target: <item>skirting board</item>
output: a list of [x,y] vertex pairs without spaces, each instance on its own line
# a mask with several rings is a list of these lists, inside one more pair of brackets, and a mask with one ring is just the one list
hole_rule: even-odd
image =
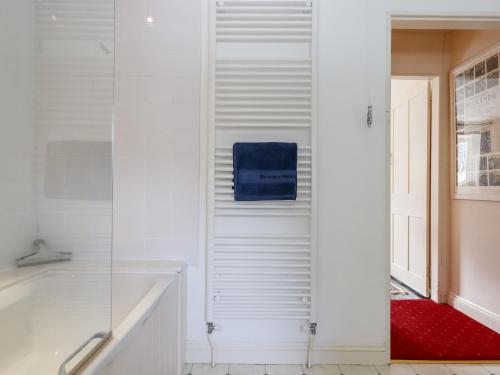
[[493,330],[498,333],[500,333],[500,316],[453,293],[448,293],[448,304],[463,313]]
[[[252,364],[302,364],[306,363],[306,355],[307,345],[299,343],[295,344],[279,343],[214,343],[216,363],[231,363],[235,364],[239,363]],[[312,354],[312,364],[361,364],[384,365],[390,362],[389,353],[386,347],[346,347],[330,344],[321,343],[313,345]],[[186,346],[186,363],[210,363],[210,351],[207,342],[189,341]]]

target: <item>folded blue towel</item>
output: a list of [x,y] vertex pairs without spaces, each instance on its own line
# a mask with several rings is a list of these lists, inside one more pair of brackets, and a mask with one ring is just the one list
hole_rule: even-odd
[[268,143],[234,143],[233,148],[234,200],[239,201],[278,200],[295,200],[297,193],[297,143],[270,142]]

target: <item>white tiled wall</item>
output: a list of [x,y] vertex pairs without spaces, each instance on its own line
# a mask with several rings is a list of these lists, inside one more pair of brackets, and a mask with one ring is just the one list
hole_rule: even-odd
[[[32,251],[32,241],[38,237],[44,238],[51,249],[75,252],[75,257],[110,257],[111,245],[111,144],[113,88],[113,41],[114,1],[103,0],[98,3],[82,0],[72,8],[71,16],[67,16],[66,5],[61,1],[6,0],[1,3],[0,19],[0,269],[14,265],[14,259]],[[100,14],[96,22],[96,10]]]
[[112,0],[103,0],[98,3],[80,0],[72,10],[71,17],[67,16],[64,3],[48,0],[41,2],[22,0],[36,9],[36,24],[40,25],[33,36],[37,43],[36,53],[35,122],[34,192],[38,217],[38,237],[46,240],[52,250],[73,252],[73,259],[111,259],[111,222],[112,218],[111,185],[111,158],[113,87],[114,5]]
[[[116,6],[116,62],[115,101],[116,105],[114,179],[114,257],[134,259],[186,259],[192,263],[197,261],[198,234],[199,125],[200,71],[200,0],[118,0]],[[147,17],[152,17],[152,24],[146,22]]]
[[[33,11],[31,2],[12,0],[6,0],[1,3],[2,9],[9,9],[9,12],[0,11],[0,91],[0,269],[12,266],[15,259],[30,250],[32,241],[36,230],[34,218],[32,194],[32,166],[34,130],[33,125],[33,46],[32,34],[33,22]],[[11,43],[14,37],[17,43]]]

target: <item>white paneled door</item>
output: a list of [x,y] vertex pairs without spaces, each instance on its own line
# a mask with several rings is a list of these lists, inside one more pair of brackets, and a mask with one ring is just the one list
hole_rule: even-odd
[[391,275],[424,296],[429,297],[429,199],[430,131],[431,105],[430,82],[426,80],[392,80],[391,126]]

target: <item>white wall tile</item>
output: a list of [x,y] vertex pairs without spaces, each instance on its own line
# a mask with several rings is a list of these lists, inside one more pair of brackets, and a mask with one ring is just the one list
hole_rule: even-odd
[[9,10],[0,12],[0,43],[2,50],[0,57],[0,217],[0,269],[12,267],[16,258],[31,251],[31,242],[36,234],[35,219],[32,192],[34,123],[33,122],[34,107],[33,96],[34,74],[34,43],[33,36],[34,14],[32,3],[28,1],[7,0],[2,3],[2,8]]
[[38,216],[38,230],[40,238],[59,238],[63,235],[62,230],[65,224],[64,225],[65,220],[64,215],[56,214],[43,214]]
[[[156,0],[141,1],[118,0],[116,15],[116,83],[115,168],[115,245],[115,257],[181,258],[195,263],[198,259],[198,234],[199,123],[200,71],[200,25],[201,9],[199,0],[168,1]],[[133,225],[134,218],[122,219],[120,215],[128,215],[130,203],[125,202],[125,208],[120,207],[123,201],[134,200],[134,192],[123,183],[133,183],[136,179],[141,181],[144,196],[136,197],[144,205],[142,245],[126,246],[126,238],[131,238],[121,226]],[[145,21],[148,16],[153,17],[153,25],[148,25]],[[131,253],[133,246],[138,248],[136,254]],[[124,163],[131,165],[129,171]]]
[[145,215],[146,225],[146,235],[149,237],[171,238],[174,233],[172,225],[173,225],[176,214],[173,210],[173,198],[170,184],[152,184],[147,186],[148,189],[146,201],[146,211]]
[[126,185],[141,184],[144,182],[145,174],[145,160],[142,158],[131,158],[126,157],[122,158],[115,158],[113,168],[114,179],[113,183],[117,185]]
[[92,235],[96,237],[109,237],[112,232],[112,218],[110,215],[96,216],[95,215],[91,217],[89,230]]
[[136,102],[123,97],[116,105],[116,112],[114,144],[115,156],[118,160],[125,158],[144,158],[146,150],[146,138],[145,125],[148,121],[148,112],[144,103]]

